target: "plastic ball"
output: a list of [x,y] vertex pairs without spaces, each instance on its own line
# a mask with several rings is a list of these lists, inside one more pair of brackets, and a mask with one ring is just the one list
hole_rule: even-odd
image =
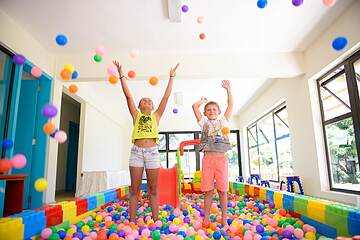
[[256,232],[259,233],[263,233],[264,231],[264,227],[263,226],[259,224],[259,225],[256,226]]
[[41,233],[41,237],[45,239],[49,238],[52,233],[52,230],[50,228],[46,228],[44,229],[43,229]]
[[36,180],[35,183],[35,189],[40,192],[44,191],[47,187],[48,183],[46,179],[44,178],[40,178]]
[[135,58],[139,56],[139,50],[137,49],[132,49],[130,53],[130,56],[133,58]]
[[[173,111],[174,114],[177,114],[178,113],[178,109],[176,108],[174,108]],[[184,216],[186,216],[185,214]]]
[[227,127],[223,127],[221,130],[223,135],[228,135],[230,133],[230,129]]
[[101,56],[105,53],[105,49],[104,46],[100,45],[98,45],[95,49],[95,51],[96,55],[100,55]]
[[337,51],[340,51],[347,47],[348,42],[347,38],[343,36],[338,36],[340,37],[335,38],[332,43],[332,47]]
[[132,70],[131,69],[128,73],[128,77],[131,78],[135,78],[136,77],[136,73]]
[[71,78],[72,74],[72,72],[70,70],[66,69],[62,69],[62,71],[60,73],[61,78],[64,80],[69,80]]
[[78,77],[78,73],[75,69],[72,73],[72,74],[71,78],[74,79],[76,79]]
[[116,84],[118,82],[118,78],[116,76],[112,75],[110,75],[108,79],[108,81],[112,84]]
[[292,236],[292,235],[291,231],[287,230],[284,230],[282,234],[283,237],[286,238],[290,239]]
[[310,240],[316,239],[316,237],[315,233],[311,232],[307,232],[305,235],[306,240],[307,239],[311,239]]
[[266,7],[267,5],[267,0],[258,0],[257,3],[258,8],[262,9]]
[[98,55],[94,55],[93,59],[94,59],[95,62],[101,62],[102,60],[102,56]]
[[0,160],[0,172],[7,172],[11,170],[12,166],[11,161],[8,160],[4,158]]
[[111,64],[112,65],[109,65],[107,69],[107,73],[110,75],[117,75],[118,73],[117,67],[115,65]]
[[294,229],[294,232],[293,233],[295,237],[299,239],[303,238],[304,234],[304,232],[300,229]]
[[17,169],[20,169],[25,167],[26,165],[27,160],[26,159],[25,155],[21,154],[16,154],[11,160],[12,166]]
[[2,147],[5,149],[11,149],[13,146],[13,141],[10,139],[4,139],[2,142]]
[[187,5],[183,5],[181,8],[182,12],[186,13],[187,11],[188,13],[189,7]]
[[159,231],[155,231],[151,233],[151,235],[152,239],[156,240],[160,240],[160,232]]
[[62,130],[58,131],[55,135],[55,138],[58,143],[64,143],[67,139],[67,134],[63,131]]
[[149,83],[154,86],[157,85],[158,81],[159,81],[157,77],[153,76],[152,75],[149,79]]
[[200,24],[202,24],[204,20],[204,17],[203,16],[199,16],[197,19],[197,22]]
[[43,106],[42,111],[42,116],[46,118],[50,118],[55,117],[57,113],[57,108],[53,105],[51,104],[47,104]]
[[324,5],[328,7],[332,7],[334,4],[335,6],[336,0],[322,0]]
[[78,91],[78,87],[74,84],[71,84],[68,88],[69,92],[74,94]]
[[48,123],[47,123],[43,126],[43,130],[45,134],[53,134],[51,133],[55,132],[56,129],[54,124],[50,122]]
[[56,36],[56,43],[61,46],[63,46],[67,44],[68,40],[66,36],[62,34],[60,34]]
[[204,33],[200,33],[199,36],[200,39],[203,40],[205,39],[206,35]]
[[33,77],[37,78],[41,77],[42,73],[42,71],[39,67],[35,66],[31,68],[31,72],[30,72],[32,76],[35,76]]
[[73,71],[74,73],[75,68],[73,64],[65,64],[63,68],[64,69],[66,69],[70,71],[72,75]]
[[25,63],[26,59],[23,55],[19,54],[17,54],[13,56],[13,62],[17,65],[21,65]]
[[66,236],[66,232],[63,230],[59,230],[57,233],[61,239],[64,239]]
[[301,6],[303,4],[303,0],[292,0],[292,4],[296,7]]

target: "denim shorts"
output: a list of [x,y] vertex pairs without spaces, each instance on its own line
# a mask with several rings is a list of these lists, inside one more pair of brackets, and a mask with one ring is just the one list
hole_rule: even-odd
[[158,149],[158,146],[151,147],[145,148],[139,147],[135,145],[133,145],[131,149],[131,152],[129,160],[129,166],[132,167],[144,167],[147,169],[153,169],[160,168],[160,157]]

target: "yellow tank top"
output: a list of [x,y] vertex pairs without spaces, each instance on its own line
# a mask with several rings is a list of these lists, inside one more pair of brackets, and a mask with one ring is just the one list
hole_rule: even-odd
[[132,138],[132,143],[134,143],[136,139],[155,138],[156,140],[157,145],[159,141],[158,134],[158,127],[155,114],[153,113],[150,115],[145,115],[143,114],[139,111],[136,118],[133,131]]

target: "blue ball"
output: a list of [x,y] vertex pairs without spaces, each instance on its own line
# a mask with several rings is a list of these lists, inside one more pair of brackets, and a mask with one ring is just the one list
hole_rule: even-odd
[[57,233],[61,240],[62,239],[66,237],[66,232],[63,230],[59,230]]
[[180,231],[176,233],[178,234],[176,235],[180,235],[184,237],[185,238],[186,237],[186,233],[184,231]]
[[5,149],[11,149],[13,146],[13,141],[10,139],[4,139],[2,142],[2,147]]
[[184,210],[183,213],[184,216],[187,216],[188,214],[188,210]]
[[257,3],[258,8],[262,9],[266,7],[267,5],[267,0],[258,0]]
[[120,220],[121,217],[120,214],[117,213],[113,215],[113,218],[115,221]]
[[122,215],[122,216],[127,217],[128,215],[128,213],[127,212],[123,212]]
[[342,50],[347,46],[348,42],[347,38],[343,36],[338,36],[340,37],[335,38],[332,43],[332,47],[337,51],[341,51]]
[[67,40],[68,41],[66,36],[62,34],[60,34],[56,36],[56,43],[61,46],[63,46],[67,44]]
[[227,220],[228,225],[232,225],[231,224],[233,220],[229,218]]
[[221,234],[219,231],[215,231],[213,234],[213,238],[216,240],[220,239],[222,235]]
[[109,212],[113,211],[113,207],[111,206],[109,206],[105,209]]
[[78,73],[75,69],[74,72],[72,74],[72,79],[76,79],[78,77]]

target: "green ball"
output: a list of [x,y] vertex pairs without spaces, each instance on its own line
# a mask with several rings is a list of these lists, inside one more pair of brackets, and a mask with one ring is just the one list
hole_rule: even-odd
[[101,62],[102,60],[102,56],[98,55],[95,55],[94,57],[94,61],[97,62]]
[[164,230],[169,226],[167,224],[163,224],[162,226],[162,230]]
[[188,237],[185,237],[184,240],[190,240],[192,238]]
[[284,223],[284,221],[283,220],[279,220],[278,222],[278,226],[281,227]]
[[95,227],[94,226],[94,221],[91,220],[87,222],[87,225],[91,228]]
[[151,234],[152,239],[156,240],[160,240],[160,232],[158,231],[153,231]]
[[294,226],[294,228],[298,229],[302,229],[301,225],[296,223],[292,226]]
[[76,224],[79,229],[81,229],[85,224],[85,222],[81,221]]
[[108,229],[113,230],[115,230],[116,232],[117,228],[117,225],[115,224],[111,224],[110,228]]
[[56,240],[60,239],[58,234],[56,233],[52,233],[49,237],[48,239],[51,240]]
[[53,226],[49,228],[51,229],[53,233],[57,233],[57,231],[56,227]]
[[214,222],[216,221],[216,216],[214,215],[210,215],[210,219]]
[[195,235],[192,235],[190,236],[191,240],[194,240],[195,239]]

